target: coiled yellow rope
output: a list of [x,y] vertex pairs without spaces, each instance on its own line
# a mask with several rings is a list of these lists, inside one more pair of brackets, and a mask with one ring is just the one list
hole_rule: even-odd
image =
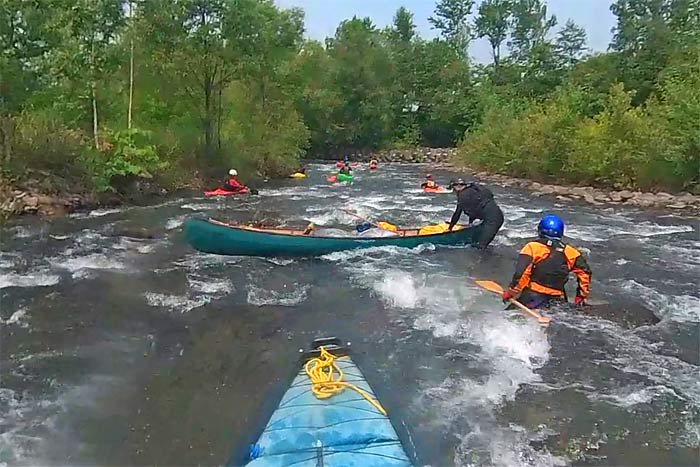
[[376,400],[366,391],[351,383],[344,381],[344,372],[336,365],[335,360],[337,358],[322,346],[320,348],[320,356],[312,359],[307,362],[305,366],[305,370],[312,382],[312,391],[317,398],[322,399],[327,399],[347,388],[353,389],[359,393],[384,415],[388,415],[386,411],[377,400]]

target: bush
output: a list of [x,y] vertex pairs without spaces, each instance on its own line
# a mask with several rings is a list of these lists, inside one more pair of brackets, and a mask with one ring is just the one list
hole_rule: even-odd
[[251,168],[265,176],[285,176],[295,169],[308,146],[310,133],[295,109],[291,100],[287,99],[282,95],[278,95],[274,102],[262,102],[261,98],[243,83],[234,83],[230,90],[232,103],[222,126],[222,138],[225,144],[222,159],[229,166]]
[[90,142],[82,131],[70,128],[64,125],[61,119],[47,111],[43,112],[25,112],[16,117],[6,117],[3,127],[7,133],[5,144],[9,144],[9,158],[7,162],[7,169],[18,174],[30,170],[45,170],[59,176],[84,177],[88,174],[80,156],[84,153]]
[[168,163],[161,160],[156,151],[155,147],[151,142],[151,133],[143,130],[132,128],[133,129],[116,132],[108,139],[112,142],[106,145],[103,151],[87,153],[86,160],[92,170],[98,190],[105,191],[112,189],[113,180],[117,177],[123,177],[127,178],[133,176],[151,178],[156,173],[168,167]]
[[558,177],[567,159],[568,143],[572,132],[580,117],[582,94],[577,88],[567,88],[562,90],[547,103],[535,105],[528,108],[517,102],[510,104],[496,100],[487,107],[483,121],[474,133],[467,134],[459,150],[460,157],[467,162],[474,162],[478,165],[498,172],[540,179],[549,179]]
[[656,142],[655,146],[660,153],[651,165],[645,176],[650,184],[664,185],[682,189],[700,190],[700,92],[700,65],[696,64],[693,70],[684,70],[683,74],[669,73],[664,81],[658,94],[648,105],[648,117],[657,129],[655,133],[662,136],[662,140]]
[[[560,89],[546,102],[525,107],[516,103],[490,100],[485,107],[483,120],[475,132],[466,134],[458,152],[459,161],[494,171],[534,179],[645,189],[700,189],[700,94],[700,70],[689,74],[686,69],[682,76],[668,74],[657,96],[644,107],[633,107],[633,93],[625,91],[622,84],[613,85],[602,101],[598,92],[592,93],[573,86]],[[592,117],[588,116],[593,102],[599,102],[600,111]]]
[[570,140],[569,154],[564,171],[568,179],[586,183],[610,185],[618,184],[627,187],[639,187],[645,183],[641,176],[649,160],[653,158],[652,129],[643,109],[631,107],[632,93],[625,92],[622,84],[616,84],[611,90],[602,112],[593,118],[583,120],[577,127]]

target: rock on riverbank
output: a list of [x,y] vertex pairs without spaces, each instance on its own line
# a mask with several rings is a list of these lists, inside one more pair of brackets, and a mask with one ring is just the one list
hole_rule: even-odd
[[51,217],[64,215],[75,211],[91,209],[101,206],[113,206],[123,204],[144,204],[155,198],[169,193],[153,181],[136,178],[125,183],[119,192],[98,194],[93,191],[85,191],[75,192],[61,188],[52,192],[47,192],[37,180],[30,179],[20,184],[13,184],[0,180],[0,219],[25,214],[37,214]]
[[[614,190],[584,186],[571,186],[548,184],[503,175],[484,172],[472,172],[474,177],[479,180],[503,186],[524,188],[530,190],[535,197],[549,196],[562,200],[579,200],[594,205],[622,205],[635,206],[643,208],[660,208],[678,211],[688,211],[694,213],[700,213],[700,196],[688,193],[672,194],[660,191],[655,193],[627,190]],[[449,164],[456,154],[456,148],[413,148],[409,149],[373,151],[355,151],[338,154],[338,159],[347,154],[354,161],[367,161],[375,159],[381,162],[424,163]]]
[[485,172],[474,172],[474,177],[479,180],[494,183],[502,186],[523,188],[532,191],[531,196],[538,197],[553,197],[560,200],[579,200],[594,205],[619,205],[634,206],[644,208],[660,208],[678,211],[687,211],[700,214],[700,196],[687,193],[671,194],[664,192],[655,193],[626,190],[612,190],[597,188],[589,186],[569,186],[539,183],[529,180],[516,178],[498,174],[492,174]]
[[380,162],[426,163],[449,163],[456,152],[456,148],[411,148],[409,149],[381,150],[377,151],[354,151],[336,154],[336,159],[341,159],[346,155],[353,161],[358,161],[367,162],[374,159]]

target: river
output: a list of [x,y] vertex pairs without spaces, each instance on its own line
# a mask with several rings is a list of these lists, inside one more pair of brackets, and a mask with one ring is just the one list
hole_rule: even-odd
[[[187,217],[201,214],[239,222],[265,218],[303,227],[308,222],[351,230],[357,221],[340,208],[407,226],[449,219],[455,195],[426,195],[417,188],[428,166],[385,164],[375,173],[359,168],[353,186],[330,185],[324,180],[334,167],[311,163],[309,179],[271,182],[260,187],[260,195],[240,199],[172,198],[153,206],[103,209],[50,221],[30,217],[16,220],[2,230],[0,293],[1,304],[0,465],[214,465],[226,462],[233,451],[243,450],[296,367],[297,351],[317,336],[334,335],[352,343],[356,360],[395,421],[406,427],[405,443],[420,465],[442,466],[663,465],[697,465],[700,442],[700,229],[698,219],[617,207],[595,206],[530,198],[526,192],[493,187],[507,220],[490,251],[425,246],[414,249],[382,248],[332,254],[312,260],[214,256],[197,252],[185,245],[181,227]],[[500,299],[474,286],[473,279],[509,280],[519,246],[533,234],[537,220],[545,212],[558,212],[567,222],[567,239],[587,253],[593,272],[593,294],[616,311],[633,315],[651,309],[661,321],[654,325],[634,325],[603,314],[555,313],[548,329],[503,309]],[[454,173],[434,169],[435,178],[445,183]]]

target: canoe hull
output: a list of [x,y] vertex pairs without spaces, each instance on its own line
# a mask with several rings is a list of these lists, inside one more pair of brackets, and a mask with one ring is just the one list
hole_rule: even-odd
[[185,223],[185,233],[188,243],[197,250],[213,254],[251,256],[317,256],[339,251],[376,247],[392,246],[408,248],[414,248],[422,244],[447,245],[462,245],[474,243],[480,234],[482,225],[444,233],[420,236],[367,238],[355,237],[324,237],[278,234],[223,225],[203,218],[192,218]]
[[[327,467],[353,466],[372,467],[378,466],[397,467],[407,467],[412,465],[389,418],[354,390],[347,389],[327,399],[317,399],[311,390],[312,382],[302,366],[282,398],[255,444],[251,447],[247,465],[251,467],[316,467],[320,465]],[[374,393],[361,371],[348,355],[338,354],[331,345],[328,350],[338,357],[335,362],[345,375],[345,380],[360,387],[376,400]]]

